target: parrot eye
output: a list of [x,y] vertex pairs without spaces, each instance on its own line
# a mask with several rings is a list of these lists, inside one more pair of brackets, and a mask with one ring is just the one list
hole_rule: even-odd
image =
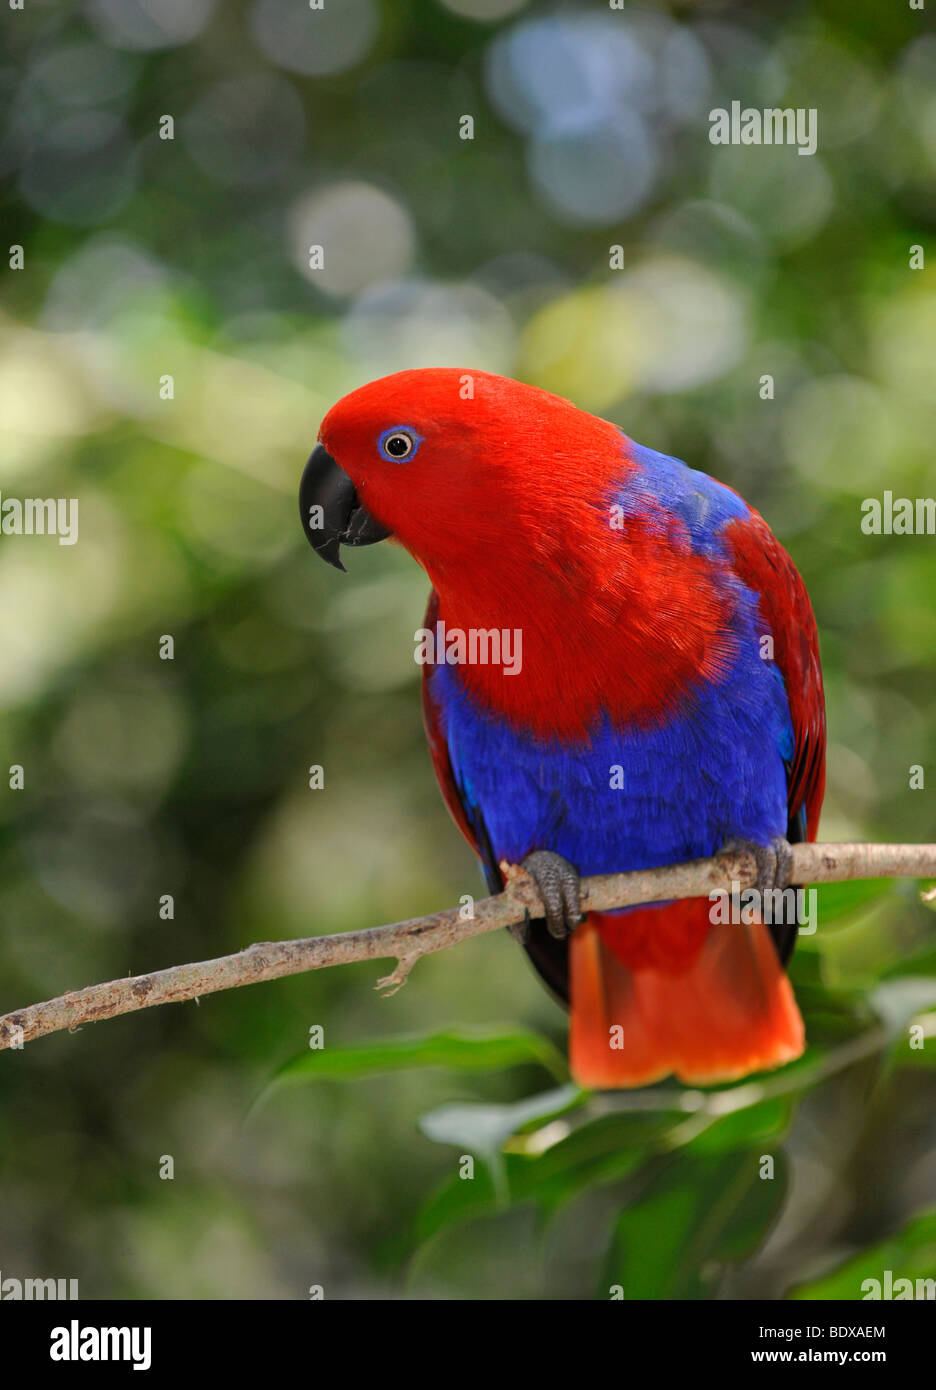
[[414,431],[406,427],[395,427],[384,432],[378,442],[378,447],[382,456],[390,461],[397,462],[405,461],[415,453],[422,439]]

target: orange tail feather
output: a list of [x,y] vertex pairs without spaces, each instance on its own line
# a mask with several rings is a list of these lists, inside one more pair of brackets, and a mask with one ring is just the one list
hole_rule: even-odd
[[647,1085],[671,1073],[690,1084],[711,1084],[735,1080],[755,1071],[777,1067],[800,1056],[804,1047],[804,1027],[793,993],[766,927],[709,923],[707,900],[695,899],[615,916],[592,915],[572,936],[570,948],[571,1002],[570,1055],[572,1074],[581,1085],[599,1089]]

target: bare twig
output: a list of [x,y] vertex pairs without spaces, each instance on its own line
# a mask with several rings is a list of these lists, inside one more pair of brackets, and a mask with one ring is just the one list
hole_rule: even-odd
[[[91,986],[0,1016],[0,1050],[14,1048],[48,1034],[157,1005],[180,1002],[224,990],[342,964],[395,957],[398,967],[377,985],[390,994],[402,984],[419,957],[449,947],[480,934],[523,922],[528,909],[535,917],[542,909],[534,883],[524,871],[509,867],[505,892],[475,902],[472,917],[465,917],[463,908],[448,909],[425,917],[338,935],[253,944],[239,953]],[[749,854],[742,852],[650,870],[593,877],[583,880],[583,907],[594,911],[687,897],[707,897],[712,891],[753,886],[757,868]],[[805,884],[882,877],[936,877],[936,845],[800,844],[793,846],[793,883]]]

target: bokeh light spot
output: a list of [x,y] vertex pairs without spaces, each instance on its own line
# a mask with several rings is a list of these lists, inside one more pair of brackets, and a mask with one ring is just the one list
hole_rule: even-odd
[[377,36],[379,25],[379,13],[373,0],[342,0],[339,5],[330,0],[318,11],[297,0],[257,0],[249,13],[250,28],[259,47],[267,57],[288,70],[311,76],[324,76],[347,70],[362,61],[368,54]]
[[[370,184],[355,181],[332,185],[304,198],[293,207],[289,218],[294,259],[311,283],[328,295],[352,296],[373,281],[398,276],[408,268],[414,252],[414,236],[409,215],[403,206],[389,194]],[[323,262],[320,269],[310,268],[310,248],[314,245],[323,247]]]

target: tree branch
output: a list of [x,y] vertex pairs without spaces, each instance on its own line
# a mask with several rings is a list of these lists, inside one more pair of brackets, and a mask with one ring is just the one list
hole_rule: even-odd
[[[449,909],[420,918],[343,934],[254,944],[236,954],[94,985],[0,1017],[0,1050],[14,1048],[48,1034],[157,1005],[196,999],[206,994],[332,966],[367,960],[394,958],[399,962],[392,974],[380,980],[377,987],[391,993],[401,986],[418,957],[452,946],[477,935],[523,922],[527,911],[541,916],[541,904],[533,880],[516,866],[505,866],[508,880],[505,892],[475,902],[472,918],[463,921],[461,908]],[[757,868],[749,854],[742,852],[643,871],[597,876],[583,880],[583,908],[594,911],[687,897],[707,897],[712,891],[754,886]],[[936,845],[798,844],[793,847],[793,883],[805,884],[883,877],[936,877]]]

